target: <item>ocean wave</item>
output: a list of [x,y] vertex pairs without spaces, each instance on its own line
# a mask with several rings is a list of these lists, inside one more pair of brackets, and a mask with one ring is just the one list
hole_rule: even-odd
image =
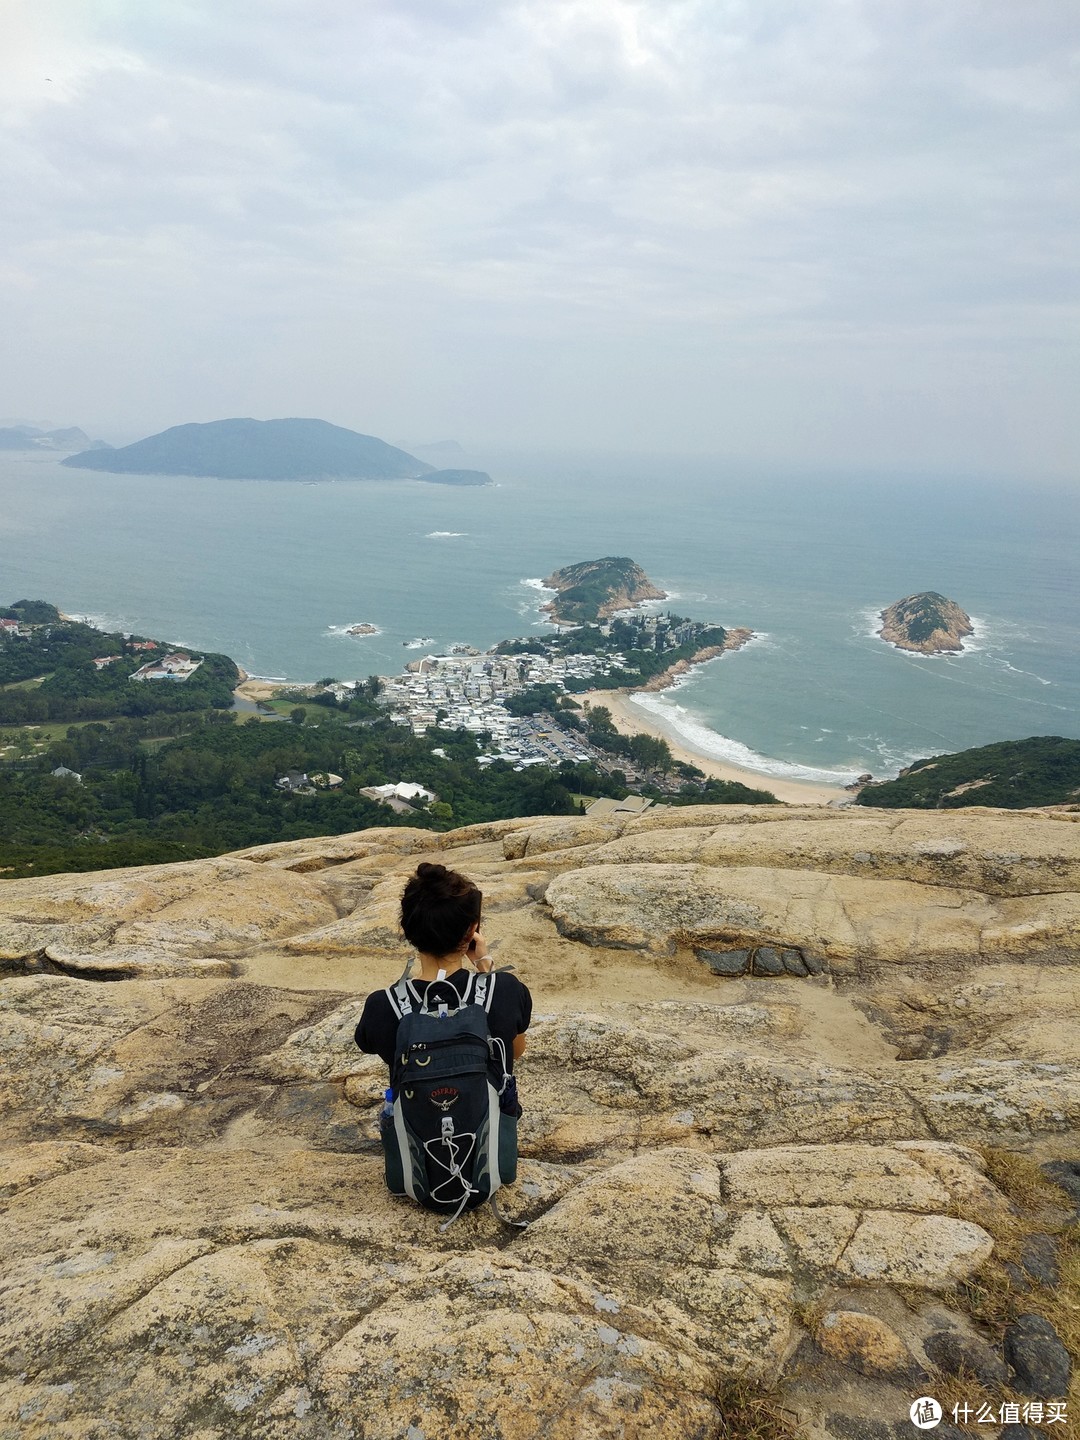
[[69,618],[73,621],[110,633],[120,633],[126,636],[134,632],[127,628],[129,623],[116,617],[102,614],[77,613],[70,613]]
[[559,593],[554,587],[547,586],[543,580],[539,578],[522,578],[519,583],[523,586],[552,595]]
[[463,538],[467,536],[469,532],[432,531],[426,533],[425,538]]
[[947,753],[942,746],[930,744],[917,749],[899,749],[884,736],[873,734],[846,734],[844,740],[869,758],[866,769],[874,774],[876,779],[894,778],[900,771],[918,760],[939,754]]
[[666,724],[692,749],[707,758],[718,760],[767,776],[833,785],[845,785],[855,780],[862,771],[829,769],[779,760],[759,754],[741,742],[720,734],[698,720],[683,707],[648,692],[635,692],[629,697],[632,702]]
[[1054,682],[1041,676],[1034,672],[1028,671],[1013,665],[1009,662],[997,656],[989,656],[993,663],[1019,676],[1035,679],[1039,683],[1045,686],[1052,686]]
[[[134,634],[145,635],[151,634],[145,628],[126,619],[101,614],[94,615],[84,613],[70,615],[71,619],[107,633],[119,633],[127,640]],[[162,638],[159,634],[150,637],[159,640],[162,645],[196,653],[205,653],[209,647],[190,643],[178,637]]]

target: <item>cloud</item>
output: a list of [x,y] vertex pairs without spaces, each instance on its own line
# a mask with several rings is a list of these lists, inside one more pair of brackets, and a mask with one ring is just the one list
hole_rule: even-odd
[[[0,167],[5,177],[2,294],[20,342],[5,384],[17,409],[93,413],[136,428],[228,413],[317,413],[379,433],[461,433],[476,439],[713,446],[856,460],[889,435],[889,458],[984,462],[1003,453],[1035,468],[1066,469],[1078,442],[1061,361],[1075,342],[1077,39],[1068,6],[1039,0],[1024,6],[982,0],[522,0],[498,7],[472,0],[396,0],[350,8],[330,0],[101,5],[91,17],[73,0],[19,8],[1,82]],[[779,409],[792,418],[781,441],[767,417]]]

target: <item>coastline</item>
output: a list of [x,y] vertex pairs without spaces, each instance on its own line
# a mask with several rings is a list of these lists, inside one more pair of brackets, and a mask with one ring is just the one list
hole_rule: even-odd
[[614,690],[595,690],[581,693],[573,697],[583,703],[606,706],[610,710],[615,728],[622,734],[644,733],[666,741],[674,757],[681,762],[693,765],[712,778],[740,783],[749,787],[770,791],[782,804],[828,806],[840,801],[850,801],[853,797],[844,789],[814,782],[778,778],[719,761],[696,751],[683,738],[674,736],[632,704],[630,690]]

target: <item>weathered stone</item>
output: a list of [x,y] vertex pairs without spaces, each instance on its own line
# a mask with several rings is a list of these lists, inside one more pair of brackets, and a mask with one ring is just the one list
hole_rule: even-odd
[[1065,1397],[1068,1393],[1072,1366],[1069,1354],[1056,1330],[1043,1316],[1027,1313],[1005,1328],[1003,1344],[1005,1359],[1010,1368],[1013,1386],[1022,1393],[1046,1399]]
[[858,1144],[845,1145],[776,1147],[765,1150],[746,1150],[723,1159],[727,1196],[744,1204],[767,1204],[783,1206],[827,1204],[866,1208],[930,1212],[948,1207],[949,1195],[940,1182],[908,1156],[892,1148]]
[[908,1089],[919,1099],[923,1112],[939,1135],[959,1135],[989,1143],[1021,1142],[1033,1132],[1068,1133],[1080,1125],[1080,1071],[1074,1066],[1015,1059],[1004,1060],[975,1057],[965,1063],[957,1060],[914,1062],[905,1067]]
[[953,1201],[969,1210],[976,1208],[991,1211],[1005,1207],[1007,1203],[1001,1192],[986,1178],[984,1161],[977,1151],[964,1146],[937,1141],[900,1141],[895,1148],[915,1160],[939,1180],[947,1190]]
[[753,974],[760,976],[771,977],[779,976],[785,974],[785,965],[781,954],[775,949],[771,947],[759,947],[754,951],[752,965]]
[[[938,814],[874,810],[820,812],[811,822],[809,812],[771,812],[767,822],[744,814],[720,817],[718,807],[696,807],[692,821],[684,809],[667,816],[647,815],[627,825],[622,838],[601,848],[597,858],[602,862],[636,863],[658,857],[659,830],[667,848],[663,858],[702,863],[718,867],[747,866],[852,874],[861,871],[879,879],[904,879],[928,885],[976,890],[1000,896],[1042,894],[1080,890],[1080,836],[1074,828],[1054,826],[1046,815],[972,811]],[[1067,828],[1068,840],[1062,845],[1056,832]]]
[[859,1211],[843,1206],[822,1205],[806,1207],[785,1207],[774,1212],[774,1218],[778,1227],[795,1250],[800,1267],[820,1271],[832,1270],[859,1225]]
[[625,823],[625,819],[569,819],[560,817],[540,818],[517,831],[506,835],[503,840],[503,853],[505,859],[519,859],[527,855],[532,858],[542,854],[585,846],[600,845],[619,836]]
[[1056,1244],[1050,1236],[1043,1234],[1033,1234],[1026,1237],[1021,1248],[1020,1257],[1021,1266],[1028,1276],[1039,1284],[1048,1288],[1054,1288],[1060,1281],[1060,1264]]
[[885,1422],[866,1417],[837,1414],[831,1414],[826,1419],[827,1433],[837,1440],[890,1440],[892,1432],[890,1426]]
[[854,1236],[837,1263],[837,1273],[852,1280],[907,1285],[934,1290],[943,1290],[968,1276],[991,1255],[993,1247],[991,1237],[978,1225],[941,1215],[907,1215],[878,1211],[866,1211]]
[[107,1160],[110,1153],[107,1149],[82,1142],[64,1141],[44,1141],[13,1149],[0,1151],[0,1199],[5,1199],[59,1175]]
[[955,1330],[940,1330],[932,1333],[923,1340],[923,1350],[930,1364],[947,1375],[971,1374],[984,1386],[991,1387],[1004,1383],[1008,1375],[1003,1360],[978,1336]]
[[817,1343],[827,1355],[867,1376],[910,1374],[915,1367],[913,1358],[894,1330],[876,1316],[848,1310],[826,1312],[818,1326],[816,1336]]
[[797,977],[805,977],[810,973],[801,952],[797,949],[791,948],[785,948],[781,955],[785,970],[790,974]]
[[747,972],[750,962],[750,951],[744,950],[721,951],[708,949],[697,949],[696,956],[715,974],[730,977],[739,977]]
[[985,953],[1052,958],[1080,947],[1080,894],[992,899],[974,891],[816,872],[745,867],[721,869],[699,864],[596,864],[555,876],[546,898],[561,934],[585,943],[671,954],[678,945],[739,948],[779,942],[827,956],[831,969],[852,971],[869,964],[934,962],[962,965]]
[[341,835],[270,843],[235,852],[234,858],[304,873],[319,871],[353,861],[387,853],[413,854],[422,851],[435,850],[450,839],[450,835],[440,836],[423,829],[408,827],[377,828]]
[[1042,1168],[1047,1177],[1080,1206],[1080,1160],[1065,1159],[1047,1162]]

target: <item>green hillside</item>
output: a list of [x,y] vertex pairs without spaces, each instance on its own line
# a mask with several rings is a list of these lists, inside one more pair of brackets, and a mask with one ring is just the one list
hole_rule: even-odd
[[949,755],[931,757],[916,762],[894,780],[866,786],[856,799],[860,805],[893,808],[956,808],[975,805],[1008,809],[1080,802],[1080,740],[1051,736],[1037,736],[1022,740],[1001,742]]

